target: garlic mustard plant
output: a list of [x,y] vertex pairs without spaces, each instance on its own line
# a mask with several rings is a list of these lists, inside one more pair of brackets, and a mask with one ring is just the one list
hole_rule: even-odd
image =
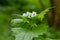
[[[15,27],[11,29],[12,30],[13,34],[15,36],[15,40],[32,40],[33,38],[39,37],[40,35],[42,35],[41,37],[45,34],[47,33],[47,30],[48,30],[48,25],[47,25],[47,22],[44,22],[43,19],[45,17],[46,12],[48,12],[49,11],[49,8],[39,13],[38,15],[36,12],[35,12],[34,11],[31,13],[31,12],[27,12],[22,14],[22,15],[18,15],[20,17],[16,19],[11,20],[11,26]],[[45,38],[45,37],[44,37]],[[45,40],[45,39],[44,40]],[[49,40],[49,39],[48,39]]]

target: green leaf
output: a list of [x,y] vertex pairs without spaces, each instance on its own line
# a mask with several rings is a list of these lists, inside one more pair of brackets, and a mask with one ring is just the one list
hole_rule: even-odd
[[39,18],[37,19],[40,19],[42,21],[45,15],[46,14],[48,14],[45,12],[48,12],[50,8],[48,8],[46,9],[40,13],[39,13],[37,17]]
[[48,26],[44,24],[42,24],[32,30],[21,28],[12,28],[13,34],[15,36],[15,40],[32,40],[33,37],[38,37],[38,35],[44,35],[42,34],[47,32],[47,30]]
[[22,22],[23,24],[23,19],[14,19],[12,20],[11,21],[11,26],[18,27],[23,26]]
[[37,38],[35,39],[33,40],[53,40],[55,39],[45,38]]

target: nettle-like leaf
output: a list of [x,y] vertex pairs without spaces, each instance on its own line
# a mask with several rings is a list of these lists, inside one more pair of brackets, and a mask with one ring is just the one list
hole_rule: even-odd
[[[11,20],[11,26],[14,27],[19,27],[26,28],[31,28],[29,27],[30,25],[29,21],[25,18],[23,19],[15,19]],[[25,27],[25,26],[26,26],[27,27]]]
[[20,26],[21,24],[22,22],[23,24],[23,19],[12,19],[11,22],[11,26],[18,26],[16,25]]
[[40,19],[42,21],[45,15],[46,13],[47,15],[47,11],[48,12],[50,8],[46,9],[37,15],[38,19]]
[[35,39],[33,40],[54,40],[56,39],[45,38],[37,38]]
[[[38,26],[38,27],[30,29],[31,30],[22,28],[21,27],[17,28],[12,28],[13,34],[15,36],[15,40],[31,40],[35,37],[38,37],[38,35],[42,35],[47,32],[47,30],[48,26],[46,24],[42,24]],[[25,27],[25,26],[24,25],[24,27]]]
[[52,40],[54,39],[48,36],[54,36],[47,32],[45,34],[41,35],[37,36],[39,37],[34,37],[33,40]]
[[[26,28],[27,27],[29,28],[33,26],[33,27],[37,26],[36,23],[36,19],[35,18],[29,19],[26,18],[22,19],[15,19],[11,20],[11,25],[15,27],[22,27]],[[25,25],[26,27],[24,27]]]

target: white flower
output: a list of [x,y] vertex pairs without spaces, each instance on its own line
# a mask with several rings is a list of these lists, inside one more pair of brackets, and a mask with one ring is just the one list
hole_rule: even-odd
[[31,18],[32,17],[32,13],[28,12],[26,13],[28,18]]
[[36,12],[32,12],[32,17],[35,17],[37,15]]
[[32,14],[30,12],[26,12],[27,15]]
[[25,13],[22,14],[24,15],[22,16],[27,17],[27,14]]
[[31,18],[36,16],[37,15],[36,12],[31,12],[33,13],[27,12],[23,14],[24,17]]

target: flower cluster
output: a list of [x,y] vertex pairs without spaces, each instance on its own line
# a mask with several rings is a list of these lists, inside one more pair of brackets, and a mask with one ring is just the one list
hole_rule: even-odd
[[29,18],[35,17],[37,15],[36,12],[31,12],[33,13],[27,12],[22,14],[24,15],[22,16]]

